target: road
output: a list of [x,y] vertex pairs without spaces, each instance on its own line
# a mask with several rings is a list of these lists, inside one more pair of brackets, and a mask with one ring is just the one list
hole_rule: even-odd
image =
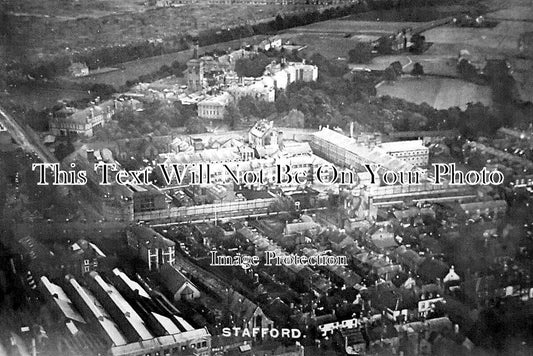
[[43,163],[56,163],[57,161],[53,155],[44,148],[40,146],[40,142],[38,142],[36,137],[34,137],[21,126],[17,123],[15,119],[0,106],[0,123],[12,136],[15,141],[26,151],[35,153]]

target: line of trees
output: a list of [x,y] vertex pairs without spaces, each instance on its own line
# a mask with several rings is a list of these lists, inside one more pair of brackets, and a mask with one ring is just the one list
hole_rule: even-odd
[[90,70],[99,68],[113,66],[126,62],[180,51],[190,49],[191,36],[175,36],[160,42],[145,41],[118,46],[113,46],[100,48],[80,53],[73,54],[72,56],[59,56],[50,61],[35,64],[21,63],[10,63],[5,70],[10,71],[19,71],[21,76],[28,75],[36,79],[52,79],[57,76],[66,74],[71,63],[76,62],[86,63]]

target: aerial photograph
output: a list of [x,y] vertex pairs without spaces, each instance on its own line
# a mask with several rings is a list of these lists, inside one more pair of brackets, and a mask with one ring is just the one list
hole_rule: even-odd
[[533,0],[0,0],[0,356],[533,356]]

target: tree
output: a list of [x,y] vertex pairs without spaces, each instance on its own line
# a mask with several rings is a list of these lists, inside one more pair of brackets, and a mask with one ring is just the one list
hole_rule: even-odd
[[372,48],[370,44],[362,42],[358,42],[355,47],[348,52],[349,60],[350,63],[368,63],[372,58]]
[[394,52],[393,49],[393,40],[392,36],[384,36],[378,39],[378,43],[376,47],[376,50],[381,54],[391,54]]
[[276,31],[277,29],[277,31],[285,29],[286,23],[285,25],[285,20],[279,13],[275,18],[273,26]]
[[196,117],[197,118],[191,118],[186,122],[187,132],[187,133],[194,134],[203,133],[207,132],[206,128],[203,121],[200,119]]
[[383,77],[384,79],[385,80],[389,82],[395,81],[397,79],[398,75],[394,69],[390,66],[385,69]]
[[397,76],[401,76],[402,73],[403,75],[403,67],[399,61],[394,61],[396,62],[391,63],[391,65],[390,65],[397,75]]
[[461,59],[458,64],[457,68],[459,75],[465,79],[470,80],[474,79],[478,76],[478,72],[475,66],[472,65],[469,61],[465,59]]
[[88,88],[92,95],[100,97],[102,99],[106,99],[111,97],[111,95],[117,92],[115,88],[112,85],[97,83]]
[[411,74],[415,76],[419,76],[424,75],[424,71],[423,67],[420,63],[416,62],[413,67]]
[[241,58],[236,61],[235,66],[235,72],[241,77],[259,77],[263,75],[265,68],[272,60],[264,54],[261,53],[253,58]]
[[415,53],[420,53],[424,51],[425,43],[425,36],[419,34],[415,34],[411,36],[411,41],[413,44],[410,48],[411,51]]
[[234,103],[230,103],[226,108],[224,115],[224,121],[233,129],[240,123],[242,119],[242,115],[239,109]]
[[347,73],[349,67],[344,63],[338,62],[334,62],[329,60],[322,55],[318,53],[314,53],[310,58],[311,63],[312,63],[318,67],[321,78],[325,76],[323,75],[328,75],[334,77],[340,77]]

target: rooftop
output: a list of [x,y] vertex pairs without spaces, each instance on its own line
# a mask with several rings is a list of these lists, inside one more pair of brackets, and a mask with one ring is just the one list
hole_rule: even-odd
[[79,284],[74,278],[70,278],[69,282],[68,282],[92,314],[93,318],[97,320],[100,326],[115,346],[126,345],[128,342],[115,323],[93,294]]
[[99,288],[108,295],[114,305],[118,308],[125,318],[134,329],[142,340],[148,340],[153,337],[147,328],[144,322],[134,309],[132,307],[122,296],[116,289],[115,287],[105,282],[99,274],[95,272],[91,272],[90,276],[94,281]]
[[66,318],[82,323],[85,323],[85,321],[81,315],[77,312],[72,303],[72,302],[61,287],[49,281],[47,277],[43,276],[41,279],[41,285],[52,297],[54,301]]
[[147,247],[151,248],[154,247],[163,248],[174,247],[176,243],[164,237],[152,229],[144,226],[134,225],[136,226],[130,226],[129,230],[136,239]]
[[232,98],[230,94],[226,92],[224,92],[224,93],[209,97],[207,97],[203,100],[198,103],[198,105],[216,105],[225,106],[230,102]]
[[313,133],[314,137],[324,140],[338,147],[341,147],[347,151],[361,158],[364,163],[381,165],[383,168],[394,171],[411,171],[417,169],[414,165],[397,158],[393,157],[386,153],[383,149],[378,147],[370,148],[356,142],[356,140],[328,128],[324,128],[317,132]]
[[402,141],[384,142],[380,144],[380,147],[384,149],[387,152],[393,152],[406,151],[423,149],[427,149],[427,147],[423,145],[423,140],[408,140],[406,141]]
[[113,274],[118,278],[124,282],[128,287],[130,289],[134,292],[138,293],[141,296],[148,299],[152,299],[151,298],[141,285],[135,281],[130,279],[125,273],[116,268],[113,269]]

